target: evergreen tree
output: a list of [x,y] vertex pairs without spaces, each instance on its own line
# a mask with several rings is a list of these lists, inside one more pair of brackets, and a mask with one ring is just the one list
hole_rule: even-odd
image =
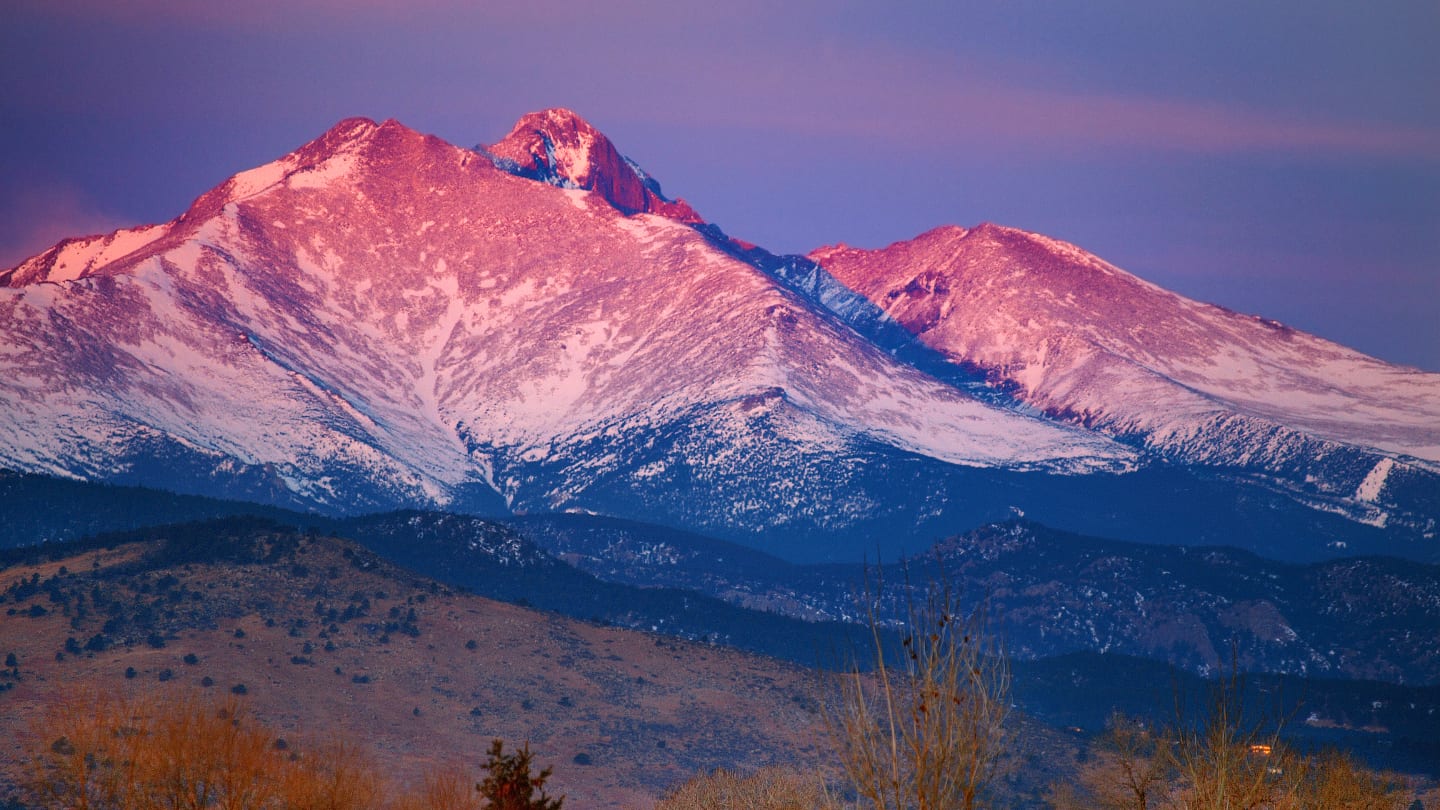
[[510,754],[503,753],[503,741],[495,738],[488,753],[487,762],[482,766],[488,775],[476,786],[485,799],[490,810],[561,810],[564,798],[552,799],[545,794],[544,785],[552,773],[552,769],[548,767],[535,774],[531,773],[532,756],[527,743],[518,751]]

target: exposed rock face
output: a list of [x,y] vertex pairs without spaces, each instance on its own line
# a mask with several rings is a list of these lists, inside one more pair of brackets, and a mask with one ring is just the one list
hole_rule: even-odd
[[608,138],[572,111],[557,108],[529,114],[521,118],[506,138],[483,150],[503,161],[507,161],[521,173],[561,186],[595,191],[624,213],[651,213],[684,223],[695,224],[704,221],[684,200],[670,200],[663,196],[658,183],[643,173],[638,166],[623,157]]

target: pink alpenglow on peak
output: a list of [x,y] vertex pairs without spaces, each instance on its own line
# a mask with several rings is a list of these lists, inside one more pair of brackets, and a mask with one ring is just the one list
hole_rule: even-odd
[[663,196],[657,183],[619,153],[610,140],[576,113],[561,107],[524,115],[504,139],[486,148],[492,155],[513,163],[521,170],[559,185],[597,192],[618,209],[628,214],[650,213],[688,224],[702,223],[702,219],[684,200],[670,200]]
[[528,115],[491,150],[462,148],[396,123],[347,118],[310,143],[223,181],[169,222],[65,241],[0,277],[0,469],[149,486],[339,514],[405,508],[525,512],[588,511],[829,553],[840,543],[871,544],[873,536],[926,537],[1018,508],[1085,528],[1133,514],[1125,538],[1146,539],[1186,522],[1196,487],[1229,505],[1185,530],[1194,541],[1241,537],[1254,548],[1278,538],[1298,555],[1331,540],[1433,556],[1435,482],[1440,474],[1440,376],[1391,365],[1271,322],[1182,298],[1056,239],[1001,226],[943,227],[877,251],[835,245],[804,257],[776,256],[704,224],[573,112],[554,110]]
[[1071,244],[1017,229],[987,223],[968,229],[948,225],[875,251],[838,246],[814,250],[809,257],[952,361],[982,370],[990,380],[1044,413],[1115,436],[1141,437],[1149,449],[1197,463],[1236,463],[1276,469],[1347,446],[1396,456],[1421,469],[1440,470],[1440,375],[1390,364],[1277,323],[1185,298],[1124,271]]

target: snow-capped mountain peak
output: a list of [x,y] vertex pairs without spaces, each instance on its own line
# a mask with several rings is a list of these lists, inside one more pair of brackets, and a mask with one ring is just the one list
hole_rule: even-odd
[[66,239],[46,251],[31,258],[8,270],[0,271],[0,287],[18,287],[47,281],[56,283],[70,281],[90,275],[98,269],[108,266],[131,254],[144,248],[167,234],[169,225],[145,225],[104,234]]
[[383,126],[398,127],[398,122],[390,120],[381,125],[368,118],[356,117],[343,120],[316,139],[278,160],[237,174],[216,190],[228,202],[236,202],[259,193],[276,184],[302,175],[300,183],[313,186],[341,174],[351,168],[350,161]]
[[[579,510],[645,519],[736,537],[770,536],[823,545],[870,531],[906,538],[959,530],[1017,507],[1093,532],[1129,511],[1117,505],[1144,485],[1147,517],[1188,498],[1154,457],[1229,470],[1299,491],[1308,532],[1315,507],[1381,526],[1395,514],[1414,527],[1411,489],[1434,500],[1426,465],[1431,384],[1306,336],[1179,298],[1066,244],[1001,226],[944,227],[878,252],[835,246],[807,257],[779,257],[728,239],[681,202],[672,202],[600,132],[568,110],[526,115],[507,138],[479,155],[398,124],[351,118],[289,154],[226,180],[168,223],[64,242],[0,278],[0,468],[164,487],[340,512],[400,507],[533,511]],[[1245,489],[1224,537],[1256,510],[1263,530],[1282,507]],[[1361,371],[1376,391],[1321,383]]]
[[[1395,366],[1275,322],[1188,299],[1135,276],[1071,244],[1027,231],[987,223],[972,228],[944,227],[875,251],[832,246],[814,251],[810,258],[878,305],[927,344],[957,363],[982,371],[992,383],[1050,415],[1138,443],[1172,460],[1233,468],[1261,475],[1330,508],[1382,525],[1394,515],[1374,504],[1415,502],[1404,490],[1430,488],[1440,467],[1440,375]],[[1385,495],[1377,496],[1381,479],[1390,483]],[[1433,518],[1419,518],[1433,532]]]
[[1134,470],[1135,452],[1104,437],[989,405],[889,356],[838,320],[683,222],[623,208],[609,196],[639,178],[604,137],[574,117],[540,114],[516,129],[550,150],[544,158],[607,195],[511,175],[477,154],[393,123],[351,119],[283,157],[222,182],[140,248],[94,265],[72,284],[0,290],[0,464],[16,469],[253,497],[336,512],[398,505],[611,511],[636,516],[670,510],[697,528],[753,533],[776,525],[839,528],[899,510],[882,492],[892,481],[867,467],[877,461],[956,472],[1002,468],[1045,476]]
[[122,266],[122,261],[173,234],[177,235],[214,216],[226,206],[260,194],[282,182],[297,186],[317,186],[334,179],[353,169],[355,157],[374,134],[384,127],[404,128],[392,119],[380,125],[368,118],[355,117],[343,120],[306,145],[274,161],[238,173],[197,199],[186,212],[170,222],[122,229],[106,234],[68,239],[11,269],[0,273],[0,286],[18,287],[41,282],[67,282],[90,276],[107,269],[112,272]]

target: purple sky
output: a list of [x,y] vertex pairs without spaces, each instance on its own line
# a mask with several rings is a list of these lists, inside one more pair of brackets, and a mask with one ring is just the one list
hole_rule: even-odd
[[1142,277],[1190,296],[1280,320],[1390,360],[1440,371],[1440,47],[1440,5],[1435,2],[1106,2],[881,3],[834,0],[687,2],[672,0],[501,3],[470,0],[124,0],[7,0],[0,32],[0,265],[8,266],[66,236],[167,219],[230,174],[276,158],[351,115],[391,118],[465,146],[498,140],[522,113],[551,106],[570,106],[592,121],[665,186],[729,232],[779,252],[804,252],[829,242],[878,247],[945,223],[1001,222],[1069,240]]

